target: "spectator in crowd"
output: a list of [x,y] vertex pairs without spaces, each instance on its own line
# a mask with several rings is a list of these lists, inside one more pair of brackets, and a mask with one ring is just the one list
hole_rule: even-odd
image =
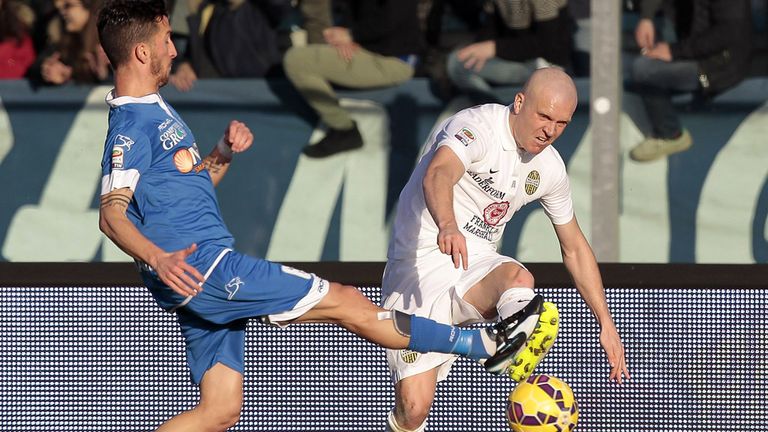
[[307,33],[307,43],[312,44],[322,44],[326,42],[323,35],[324,30],[333,26],[332,5],[332,0],[299,0],[298,7],[303,21],[302,26]]
[[493,85],[522,85],[535,70],[547,66],[555,66],[567,70],[571,70],[574,25],[572,16],[567,7],[567,0],[494,0],[486,2],[487,19],[486,24],[479,33],[478,41],[452,52],[447,61],[447,69],[451,82],[460,90],[468,94],[479,102],[499,102],[493,92]]
[[51,85],[61,85],[71,82],[91,84],[107,81],[110,76],[109,62],[98,41],[96,26],[96,19],[102,0],[56,0],[55,4],[58,14],[48,25],[48,40],[46,49],[39,55],[31,70],[31,78],[36,81]]
[[649,161],[686,150],[692,146],[693,140],[689,132],[682,126],[672,101],[673,95],[680,93],[692,93],[706,97],[712,97],[741,81],[749,70],[752,49],[751,45],[752,25],[750,0],[693,0],[682,6],[676,1],[675,16],[676,42],[657,41],[657,33],[652,20],[661,7],[663,0],[645,0],[641,2],[641,18],[636,27],[635,38],[641,52],[632,65],[629,87],[640,94],[651,125],[651,134],[630,151],[630,156],[633,160],[642,162]]
[[332,85],[361,89],[396,85],[409,80],[413,76],[416,59],[421,47],[421,36],[417,14],[417,2],[410,0],[351,0],[343,4],[341,25],[325,29],[323,33],[326,44],[311,44],[304,47],[292,47],[286,54],[283,61],[285,74],[328,128],[325,137],[317,143],[304,148],[303,153],[310,157],[319,158],[362,147],[363,141],[355,123],[348,112],[341,107]]
[[35,19],[32,10],[25,5],[12,0],[0,0],[0,79],[19,79],[25,76],[27,70],[35,60],[35,52],[32,39],[29,32]]
[[189,91],[198,78],[260,78],[279,74],[279,68],[282,55],[278,41],[278,28],[289,11],[291,6],[289,0],[205,0],[200,3],[197,11],[188,17],[189,39],[183,58],[170,78],[171,84],[181,91]]
[[426,11],[422,24],[426,45],[423,58],[420,64],[421,71],[417,71],[417,75],[421,74],[430,77],[433,90],[440,99],[447,101],[454,97],[455,89],[448,77],[446,67],[447,56],[457,47],[471,43],[482,26],[483,10],[483,0],[424,0]]

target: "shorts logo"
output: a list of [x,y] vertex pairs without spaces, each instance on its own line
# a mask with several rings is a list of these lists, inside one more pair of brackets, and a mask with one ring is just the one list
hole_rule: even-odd
[[540,184],[540,175],[538,171],[534,170],[528,174],[525,183],[525,191],[527,195],[533,195],[537,190]]
[[239,277],[235,277],[228,282],[225,286],[225,288],[229,295],[228,295],[227,299],[232,301],[232,299],[239,289],[244,284]]
[[504,217],[506,215],[509,208],[509,203],[505,201],[503,202],[499,202],[493,203],[489,205],[484,209],[483,214],[484,219],[485,223],[492,226],[496,226]]
[[474,133],[470,129],[466,128],[462,128],[457,134],[453,135],[466,146],[474,142],[476,138]]
[[414,363],[417,359],[419,355],[419,353],[417,352],[405,349],[401,349],[403,350],[400,350],[400,356],[403,361],[408,364],[410,364]]

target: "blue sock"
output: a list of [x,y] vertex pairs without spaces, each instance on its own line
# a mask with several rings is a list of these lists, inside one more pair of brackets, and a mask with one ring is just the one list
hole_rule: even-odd
[[410,330],[411,334],[408,349],[419,352],[436,352],[458,354],[476,360],[484,359],[489,357],[493,354],[488,352],[484,345],[480,329],[462,329],[458,327],[438,323],[430,319],[417,316],[411,316]]

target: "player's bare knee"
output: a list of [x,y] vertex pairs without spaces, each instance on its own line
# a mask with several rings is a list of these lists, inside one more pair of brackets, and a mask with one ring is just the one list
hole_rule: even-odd
[[340,292],[343,309],[346,312],[344,320],[361,323],[374,320],[377,312],[380,309],[375,305],[356,287],[349,285],[340,285]]
[[533,289],[535,282],[533,275],[526,269],[515,264],[511,264],[506,267],[504,290],[513,287],[529,288]]
[[404,428],[408,430],[416,430],[425,422],[429,414],[431,407],[431,399],[425,399],[421,397],[401,397],[396,412],[398,415],[398,423]]
[[240,419],[242,407],[242,398],[234,400],[226,401],[221,401],[215,405],[209,404],[204,407],[200,406],[203,410],[202,418],[204,430],[214,432],[223,432],[236,425]]
[[225,431],[239,422],[244,399],[240,375],[235,375],[235,372],[228,369],[221,364],[217,364],[207,373],[201,386],[201,401],[197,409],[202,413],[201,417],[206,431]]

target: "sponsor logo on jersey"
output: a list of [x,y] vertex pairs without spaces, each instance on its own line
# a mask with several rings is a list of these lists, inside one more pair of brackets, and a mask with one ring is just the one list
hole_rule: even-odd
[[188,173],[194,169],[196,173],[202,170],[204,166],[200,163],[202,159],[196,144],[191,147],[178,149],[174,154],[173,159],[174,164],[178,171],[185,174]]
[[466,146],[474,142],[476,138],[474,133],[468,128],[464,127],[457,133],[454,136],[461,142]]
[[465,225],[461,228],[466,232],[489,242],[493,242],[495,237],[500,231],[500,229],[484,221],[484,219],[476,215],[473,215],[471,220],[465,223]]
[[417,359],[419,355],[419,353],[411,350],[406,349],[402,349],[401,351],[400,349],[400,356],[403,361],[408,364],[410,364],[414,363]]
[[491,197],[495,199],[500,200],[504,199],[506,192],[497,189],[493,186],[495,182],[492,177],[484,178],[478,173],[469,170],[465,172],[472,178],[472,179],[484,192],[488,193]]
[[499,202],[493,203],[487,206],[484,210],[483,214],[485,223],[489,225],[496,226],[504,217],[506,215],[509,208],[509,202],[503,201],[505,202]]
[[525,191],[527,195],[533,195],[537,190],[540,184],[540,175],[538,171],[532,170],[527,176],[525,183]]
[[186,137],[187,133],[184,127],[178,122],[174,122],[168,129],[160,135],[162,146],[165,150],[169,150],[178,144]]
[[113,148],[119,147],[124,149],[126,152],[131,150],[131,147],[135,142],[129,137],[119,134],[114,137],[113,143]]
[[161,131],[165,129],[173,120],[169,118],[164,121],[158,126],[158,130]]
[[124,152],[122,147],[113,147],[111,158],[111,163],[112,169],[122,169],[124,166]]
[[231,301],[242,285],[243,286],[245,283],[238,276],[230,280],[225,286],[225,288],[228,293],[227,299]]

